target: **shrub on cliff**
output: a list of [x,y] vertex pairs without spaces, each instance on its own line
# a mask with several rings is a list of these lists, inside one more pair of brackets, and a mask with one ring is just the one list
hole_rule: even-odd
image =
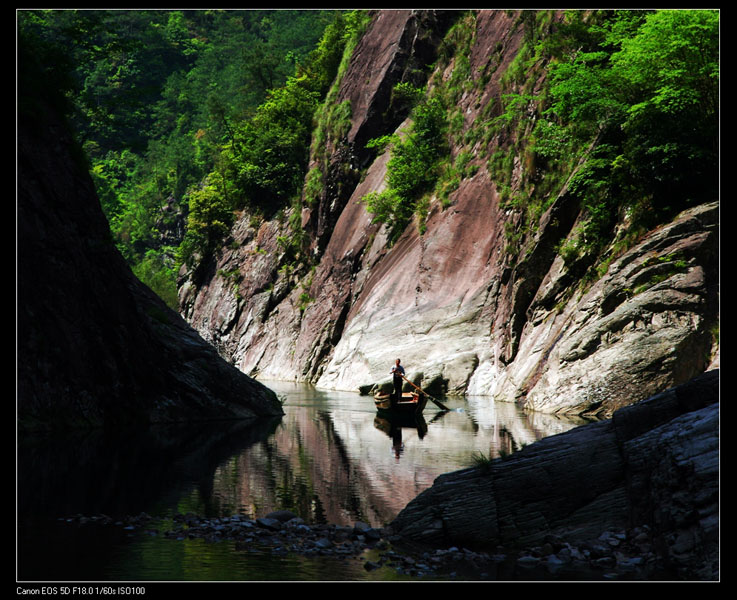
[[389,224],[390,232],[390,241],[395,241],[411,220],[413,214],[420,213],[426,205],[422,197],[431,191],[436,184],[439,174],[439,163],[447,152],[447,111],[438,98],[429,98],[416,105],[412,112],[413,123],[403,139],[397,135],[375,140],[369,144],[377,147],[389,142],[391,155],[387,168],[387,189],[380,193],[370,193],[362,198],[368,209],[373,215],[373,222]]
[[[353,13],[336,13],[334,21],[328,26],[316,49],[295,67],[295,73],[288,78],[284,86],[270,90],[266,99],[249,119],[230,124],[229,137],[218,156],[219,173],[223,178],[223,195],[227,189],[227,199],[208,195],[211,202],[230,206],[230,210],[245,209],[269,218],[286,207],[300,191],[306,174],[314,115],[342,63],[345,48],[352,47],[351,42],[361,31],[366,21]],[[185,261],[196,252],[205,256],[215,250],[218,244],[210,234],[203,237],[197,227],[196,219],[189,224],[196,227],[187,231],[180,257]],[[200,212],[205,215],[208,211],[202,205]],[[218,242],[222,243],[226,230]],[[201,196],[195,195],[198,200],[204,200]]]
[[[565,49],[551,67],[550,106],[545,115],[550,126],[549,131],[559,133],[562,124],[568,136],[598,141],[585,166],[571,180],[571,190],[579,197],[588,217],[580,232],[579,248],[595,253],[604,243],[613,223],[626,211],[633,224],[648,228],[691,205],[718,198],[719,13],[711,10],[671,10],[647,13],[624,11],[598,15],[587,26],[575,29],[580,45],[562,44],[556,47]],[[581,26],[581,18],[578,12],[575,18]]]
[[226,186],[223,176],[213,172],[204,183],[197,189],[190,192],[189,197],[189,211],[187,225],[187,235],[179,248],[183,258],[187,258],[196,252],[210,253],[222,243],[229,231],[234,219],[232,203],[226,190]]
[[307,165],[312,116],[318,103],[318,94],[310,88],[309,81],[304,77],[290,78],[285,87],[271,91],[267,101],[261,105],[253,119],[241,123],[236,129],[232,140],[226,145],[223,156],[227,167],[228,178],[234,185],[239,204],[246,205],[269,214],[279,209],[287,199],[298,190],[301,185]]

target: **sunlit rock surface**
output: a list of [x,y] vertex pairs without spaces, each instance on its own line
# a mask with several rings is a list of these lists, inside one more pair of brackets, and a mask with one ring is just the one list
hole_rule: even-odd
[[[388,246],[386,229],[373,224],[361,200],[367,193],[384,190],[388,155],[370,156],[363,147],[367,139],[406,128],[405,116],[392,113],[388,89],[427,63],[448,25],[441,11],[379,11],[355,53],[341,85],[337,102],[351,101],[352,125],[343,140],[331,147],[326,189],[315,206],[304,210],[302,220],[316,264],[311,272],[289,273],[281,268],[277,237],[290,234],[285,221],[267,221],[255,227],[246,213],[233,228],[231,242],[214,260],[183,276],[179,295],[184,317],[234,365],[247,373],[268,378],[311,382],[326,389],[367,391],[387,380],[395,358],[400,357],[412,379],[436,394],[466,394],[516,402],[535,411],[606,417],[619,407],[684,382],[706,370],[718,350],[718,202],[694,208],[640,239],[626,254],[617,257],[594,285],[580,287],[580,276],[564,265],[555,248],[575,229],[581,210],[562,188],[536,228],[512,254],[504,230],[515,225],[515,212],[503,209],[485,162],[500,148],[498,139],[473,147],[471,163],[480,168],[461,181],[445,209],[434,201],[422,236],[413,222],[393,246]],[[493,52],[500,64],[481,85],[469,85],[458,101],[466,131],[479,117],[480,108],[501,99],[500,76],[517,54],[524,34],[516,11],[486,10],[479,12],[469,58],[472,80],[475,84]],[[436,77],[449,77],[453,62]],[[466,148],[451,146],[452,157]],[[516,178],[523,167],[517,159]]]
[[586,413],[608,415],[621,406],[640,400],[675,383],[681,383],[709,368],[715,318],[717,314],[718,204],[714,203],[684,212],[670,224],[652,232],[633,248],[611,264],[607,273],[584,294],[573,298],[562,310],[549,310],[549,290],[555,288],[558,264],[554,261],[530,306],[516,358],[487,389],[500,396],[515,397],[525,393],[524,407],[544,412]]

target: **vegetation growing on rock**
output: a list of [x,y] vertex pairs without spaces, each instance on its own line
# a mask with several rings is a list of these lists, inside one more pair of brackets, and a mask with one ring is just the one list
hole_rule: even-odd
[[[448,189],[455,189],[469,156],[482,157],[488,152],[488,168],[505,206],[524,215],[523,221],[532,231],[563,185],[578,198],[585,215],[574,235],[560,244],[561,255],[570,263],[587,254],[591,262],[619,236],[622,244],[684,209],[717,197],[718,60],[718,13],[714,11],[567,11],[560,19],[551,11],[523,11],[520,15],[525,40],[516,58],[502,74],[503,94],[487,103],[488,118],[466,127],[456,104],[462,93],[483,86],[496,68],[493,55],[481,73],[470,74],[467,57],[477,24],[473,13],[460,18],[446,36],[437,66],[450,65],[450,76],[433,78],[424,99],[416,100],[415,119],[405,140],[394,141],[386,191],[366,197],[367,206],[377,221],[389,223],[394,237],[408,224],[411,213],[426,211],[430,194],[447,205]],[[444,130],[432,127],[433,141],[424,149],[416,140],[424,140],[429,106],[434,107],[433,122],[447,124]],[[519,247],[524,227],[508,228],[509,252]],[[518,181],[511,181],[516,157],[522,160],[522,174]],[[442,178],[437,167],[444,160],[447,165]],[[624,221],[625,227],[617,233],[615,228]],[[427,181],[440,182],[435,190]],[[450,148],[456,148],[455,164]],[[446,114],[439,114],[440,101]]]
[[[212,338],[227,358],[249,372],[273,361],[292,376],[316,381],[325,370],[345,374],[336,355],[347,328],[371,322],[372,336],[382,330],[375,314],[359,314],[365,309],[407,313],[401,335],[393,326],[386,334],[401,342],[422,331],[422,345],[437,353],[427,375],[462,378],[447,385],[462,392],[474,375],[477,392],[499,386],[520,352],[532,352],[536,335],[544,357],[556,357],[556,347],[581,307],[573,305],[591,290],[613,287],[602,308],[623,300],[641,301],[646,290],[687,286],[707,301],[693,304],[695,329],[715,328],[714,208],[690,214],[693,257],[654,270],[651,280],[622,281],[615,276],[594,287],[634,247],[639,258],[652,231],[671,222],[686,209],[717,201],[718,11],[492,11],[344,12],[318,16],[312,44],[274,78],[270,61],[249,63],[251,76],[261,81],[263,94],[247,111],[230,111],[216,92],[208,97],[209,126],[194,131],[200,169],[178,198],[168,198],[156,221],[163,238],[151,245],[150,211],[140,202],[119,213],[99,186],[116,235],[139,274],[175,305],[174,263],[161,260],[176,254],[187,267],[182,273],[179,309]],[[166,19],[166,40],[195,62],[184,64],[194,74],[209,42],[196,37],[187,12]],[[93,175],[117,186],[136,163],[134,150],[105,162],[93,153]],[[456,371],[435,337],[443,326],[458,332],[463,322],[463,338],[455,352],[467,358],[468,367]],[[512,397],[520,399],[542,379],[546,360],[527,370],[509,378]],[[169,168],[135,189],[159,211],[163,199],[149,183],[182,179]],[[52,13],[29,11],[22,32],[43,33]],[[372,372],[371,340],[361,336],[361,359]],[[205,13],[214,24],[236,26],[228,17],[242,13]],[[242,276],[217,282],[217,273],[230,272],[236,264]],[[70,30],[80,32],[84,20],[75,16]],[[454,303],[462,310],[451,317],[443,310]],[[188,96],[180,80],[178,99]],[[427,351],[414,360],[428,362]]]
[[[236,210],[245,209],[269,217],[301,196],[310,145],[318,159],[325,146],[325,133],[331,129],[337,138],[351,108],[327,93],[367,24],[366,13],[301,11],[20,11],[19,31],[39,49],[59,54],[47,65],[74,95],[74,117],[91,163],[91,170],[119,247],[140,276],[172,303],[176,246],[181,261],[208,256],[226,239]],[[487,101],[484,118],[467,127],[457,106],[462,93],[482,88],[499,68],[501,44],[479,71],[472,74],[467,54],[476,34],[476,12],[459,12],[438,50],[437,73],[449,66],[447,78],[434,77],[424,92],[404,81],[395,90],[394,110],[412,106],[412,124],[403,139],[392,138],[387,190],[364,199],[376,221],[389,223],[394,241],[416,214],[421,230],[433,199],[445,206],[461,179],[475,172],[484,156],[504,204],[524,215],[523,224],[508,228],[509,251],[519,248],[525,227],[532,228],[578,163],[567,189],[578,197],[586,215],[573,236],[561,242],[560,253],[570,263],[585,255],[598,255],[617,236],[625,241],[693,204],[712,199],[716,193],[718,102],[718,12],[705,10],[631,11],[571,11],[561,15],[552,11],[521,11],[518,15],[525,39],[514,61],[501,72],[505,93]],[[173,245],[160,242],[161,232],[186,213],[186,234]],[[306,180],[305,197],[309,205],[324,185],[322,170],[315,165]],[[167,217],[160,212],[168,198],[174,198],[180,212]],[[511,176],[515,156],[523,160],[522,178],[513,182]],[[296,220],[290,225],[297,242],[302,233]],[[474,156],[472,171],[465,170]]]
[[[19,10],[17,23],[24,57],[42,63],[46,79],[43,84],[64,91],[69,115],[83,146],[98,193],[119,249],[141,278],[176,308],[176,255],[183,261],[194,251],[209,253],[226,237],[235,209],[247,205],[273,212],[273,202],[284,204],[300,188],[314,110],[335,76],[353,19],[342,12],[281,10],[270,11],[224,10],[171,11],[141,10]],[[183,248],[182,230],[171,241],[166,239],[170,231],[187,228]]]

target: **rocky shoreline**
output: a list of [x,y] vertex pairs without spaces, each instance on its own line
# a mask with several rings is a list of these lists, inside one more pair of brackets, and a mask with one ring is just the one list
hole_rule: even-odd
[[161,520],[145,513],[118,519],[103,515],[86,516],[76,515],[59,519],[72,526],[115,526],[134,533],[163,537],[177,541],[200,539],[213,543],[227,541],[234,542],[235,551],[279,555],[293,554],[308,557],[325,557],[341,561],[360,561],[367,572],[385,568],[418,581],[652,581],[673,579],[656,554],[648,526],[627,530],[602,532],[598,539],[588,542],[573,542],[549,535],[542,544],[518,549],[499,547],[493,552],[479,552],[460,547],[426,549],[406,546],[390,527],[376,528],[362,522],[349,526],[330,524],[309,524],[290,511],[277,511],[255,519],[237,515],[209,519],[192,513],[174,515],[166,529],[156,529]]
[[[252,518],[238,514],[209,519],[195,514],[154,517],[144,514],[124,519],[77,516],[63,519],[72,526],[110,525],[176,540],[230,541],[236,551],[360,561],[366,572],[389,568],[412,580],[469,581],[608,581],[718,581],[720,568],[719,485],[719,370],[711,370],[682,385],[617,411],[611,419],[583,426],[538,441],[506,457],[437,477],[432,486],[413,498],[385,528],[358,522],[351,525],[311,524],[287,509]],[[366,579],[383,580],[397,578],[392,572],[367,574]]]
[[[309,523],[292,511],[281,510],[253,518],[238,514],[211,519],[190,513],[156,518],[144,513],[123,519],[77,515],[62,520],[73,526],[118,526],[130,531],[179,541],[193,539],[232,543],[233,551],[359,561],[371,581],[397,579],[395,573],[413,581],[719,581],[719,370],[711,370],[682,385],[617,411],[611,419],[583,426],[544,439],[500,459],[436,477],[432,486],[413,498],[385,528],[358,522],[351,525]],[[362,579],[360,570],[352,569],[352,578]]]

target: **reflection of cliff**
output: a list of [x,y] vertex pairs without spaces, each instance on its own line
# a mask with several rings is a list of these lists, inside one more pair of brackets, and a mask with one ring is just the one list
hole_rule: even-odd
[[[385,524],[419,493],[428,488],[439,475],[470,464],[475,453],[493,457],[513,452],[539,439],[574,427],[575,423],[550,417],[532,424],[519,408],[509,403],[489,403],[487,398],[477,403],[460,403],[463,407],[444,414],[428,409],[425,414],[425,428],[403,427],[399,432],[377,418],[370,399],[353,394],[324,393],[302,386],[292,388],[286,383],[283,389],[290,389],[284,416],[272,437],[231,458],[217,469],[214,492],[224,506],[240,508],[253,518],[278,509],[289,509],[310,521],[349,524],[362,520],[376,526]],[[276,381],[270,383],[278,393],[281,389]]]
[[126,431],[118,432],[98,430],[74,434],[71,439],[27,437],[18,446],[18,505],[20,518],[44,516],[54,518],[76,514],[91,515],[101,513],[116,517],[156,511],[162,506],[176,506],[193,485],[206,498],[212,488],[213,475],[221,462],[269,439],[279,419],[252,422],[240,420],[214,423],[182,424],[154,426],[144,431]]
[[[274,434],[269,440],[247,450],[221,466],[216,474],[215,495],[233,496],[224,502],[233,506],[242,506],[254,518],[278,509],[288,509],[315,523],[352,524],[360,520],[375,526],[383,525],[396,515],[407,502],[432,483],[432,479],[422,476],[423,467],[412,469],[410,456],[404,464],[394,464],[390,438],[373,427],[373,415],[365,412],[354,418],[342,421],[312,408],[289,410]],[[416,436],[405,434],[406,444],[411,444]]]
[[489,432],[491,445],[484,453],[493,458],[503,453],[507,454],[524,447],[543,438],[567,431],[582,423],[582,420],[558,417],[541,413],[528,413],[512,403],[498,402],[489,402],[488,398],[470,395],[467,399],[469,416],[478,427]]

